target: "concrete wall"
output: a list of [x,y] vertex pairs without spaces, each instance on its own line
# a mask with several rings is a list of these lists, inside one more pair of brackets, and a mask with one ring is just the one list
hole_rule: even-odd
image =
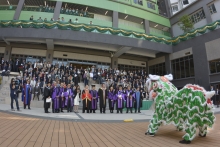
[[111,63],[111,58],[109,57],[98,56],[92,55],[88,55],[75,53],[63,52],[58,51],[54,51],[53,57],[56,58],[60,58],[71,59],[84,60],[93,61],[102,62]]
[[46,50],[33,49],[19,48],[12,48],[12,54],[19,54],[28,55],[39,56],[46,57]]
[[130,65],[133,66],[146,67],[146,62],[142,61],[138,61],[125,59],[118,58],[118,64]]
[[165,61],[165,56],[161,56],[163,57],[156,58],[148,61],[148,66],[156,65],[157,64],[164,63]]
[[185,54],[189,52],[190,52],[190,56],[192,53],[193,55],[192,48],[187,48],[189,49],[184,49],[180,51],[175,52],[174,50],[174,53],[170,54],[169,57],[170,55],[170,60],[172,60],[180,58],[185,56],[189,56]]
[[210,41],[205,43],[207,56],[208,61],[216,59],[219,59],[220,57],[220,38],[212,41]]
[[180,26],[179,28],[178,23],[174,23],[176,24],[172,25],[171,30],[172,28],[173,36],[174,37],[176,37],[180,35],[184,34],[184,31],[180,29]]
[[0,47],[0,53],[5,53],[5,47]]

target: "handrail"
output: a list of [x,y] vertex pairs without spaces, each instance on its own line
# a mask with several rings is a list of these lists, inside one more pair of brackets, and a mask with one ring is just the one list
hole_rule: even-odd
[[214,22],[203,27],[198,28],[189,32],[174,38],[170,39],[164,37],[160,37],[153,35],[137,32],[128,30],[102,26],[85,24],[75,23],[60,22],[56,21],[57,22],[51,21],[32,21],[24,20],[26,21],[14,20],[4,20],[0,21],[0,26],[3,27],[12,27],[33,28],[44,28],[49,29],[56,28],[64,30],[84,31],[91,32],[101,33],[115,35],[140,39],[144,39],[150,41],[152,41],[169,45],[175,45],[181,42],[181,41],[185,41],[191,38],[193,38],[197,35],[200,34],[200,35],[205,33],[209,31],[213,31],[213,30],[217,29],[217,26],[220,26],[220,20]]

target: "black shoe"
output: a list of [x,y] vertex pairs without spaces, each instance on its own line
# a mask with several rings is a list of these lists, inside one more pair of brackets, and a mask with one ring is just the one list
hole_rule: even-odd
[[191,142],[192,141],[182,140],[180,141],[179,142],[179,143],[184,144],[190,144]]
[[137,113],[142,113],[140,112],[139,112]]
[[21,111],[19,108],[17,111]]
[[200,137],[206,137],[206,134],[203,135],[199,134]]
[[63,111],[60,112],[65,113]]
[[31,110],[31,108],[27,108],[30,110]]
[[126,113],[128,113],[127,111]]
[[152,137],[156,135],[153,133],[149,133],[149,136],[153,136]]

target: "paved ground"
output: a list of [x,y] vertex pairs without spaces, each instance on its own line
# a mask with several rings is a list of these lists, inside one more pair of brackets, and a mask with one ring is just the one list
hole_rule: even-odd
[[[144,134],[146,130],[148,125],[148,121],[144,122],[137,121],[126,123],[122,121],[118,122],[105,123],[101,121],[99,122],[77,122],[70,119],[67,122],[64,118],[59,118],[56,120],[50,118],[40,117],[25,116],[23,114],[25,110],[19,113],[12,113],[7,110],[1,110],[0,113],[0,147],[74,147],[97,147],[95,146],[103,147],[124,147],[131,147],[129,146],[138,147],[142,147],[150,146],[154,147],[158,146],[163,147],[167,147],[190,146],[194,147],[203,146],[205,147],[210,146],[210,147],[219,146],[220,130],[220,113],[216,114],[217,120],[213,129],[209,129],[209,133],[206,138],[202,138],[197,136],[190,145],[182,145],[178,143],[182,138],[185,132],[180,132],[176,131],[173,125],[166,126],[162,126],[155,137],[145,136]],[[82,120],[81,115],[77,116],[78,120]],[[110,116],[110,114],[101,114],[104,116]],[[33,110],[28,110],[36,113],[34,108]],[[95,118],[100,117],[95,114]],[[127,114],[125,114],[118,116],[123,116]],[[3,105],[0,106],[3,109]]]

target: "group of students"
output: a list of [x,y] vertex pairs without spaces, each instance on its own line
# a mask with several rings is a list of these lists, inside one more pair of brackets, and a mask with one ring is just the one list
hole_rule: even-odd
[[106,113],[106,107],[108,102],[109,106],[110,114],[111,112],[112,114],[116,104],[117,113],[122,113],[123,108],[126,107],[127,109],[127,114],[129,110],[132,114],[132,109],[135,108],[135,113],[136,113],[138,109],[138,113],[140,113],[140,109],[142,105],[143,96],[141,92],[140,92],[138,87],[136,91],[131,90],[129,85],[128,90],[124,91],[122,90],[122,86],[120,85],[118,90],[117,91],[111,86],[109,90],[106,89],[105,84],[102,84],[102,87],[98,89],[98,92],[95,88],[95,85],[92,85],[92,89],[90,90],[88,85],[87,84],[81,94],[81,92],[79,88],[75,88],[74,92],[69,83],[67,86],[63,83],[62,82],[60,87],[56,87],[56,82],[54,82],[52,88],[50,83],[47,83],[47,85],[44,90],[44,103],[45,113],[49,113],[48,109],[50,108],[50,103],[49,99],[53,100],[52,101],[52,112],[54,113],[58,113],[63,112],[64,108],[66,108],[67,112],[71,112],[74,110],[75,113],[78,113],[78,109],[79,103],[82,99],[82,106],[83,104],[82,113],[88,112],[86,113],[96,113],[97,108],[98,110],[98,106],[99,104],[100,113]]
[[[73,88],[70,84],[61,83],[61,84],[57,86],[57,83],[54,81],[52,85],[49,81],[45,86],[43,91],[44,109],[45,113],[51,113],[47,110],[52,106],[52,113],[59,113],[64,112],[64,108],[69,112],[73,112],[78,113],[79,104],[82,100],[83,109],[82,107],[82,113],[95,113],[99,105],[100,113],[106,113],[106,107],[108,102],[110,113],[113,113],[116,104],[117,113],[123,113],[123,108],[127,108],[127,114],[130,110],[131,114],[134,107],[136,114],[136,112],[140,113],[140,108],[142,107],[143,93],[139,90],[139,86],[134,92],[128,85],[127,90],[123,90],[121,84],[116,91],[111,85],[108,91],[104,83],[97,91],[95,85],[93,85],[91,90],[87,84],[81,93],[81,91],[79,86]],[[22,99],[25,110],[27,105],[30,110],[31,95],[32,95],[30,82],[28,79],[27,82],[22,89]]]

